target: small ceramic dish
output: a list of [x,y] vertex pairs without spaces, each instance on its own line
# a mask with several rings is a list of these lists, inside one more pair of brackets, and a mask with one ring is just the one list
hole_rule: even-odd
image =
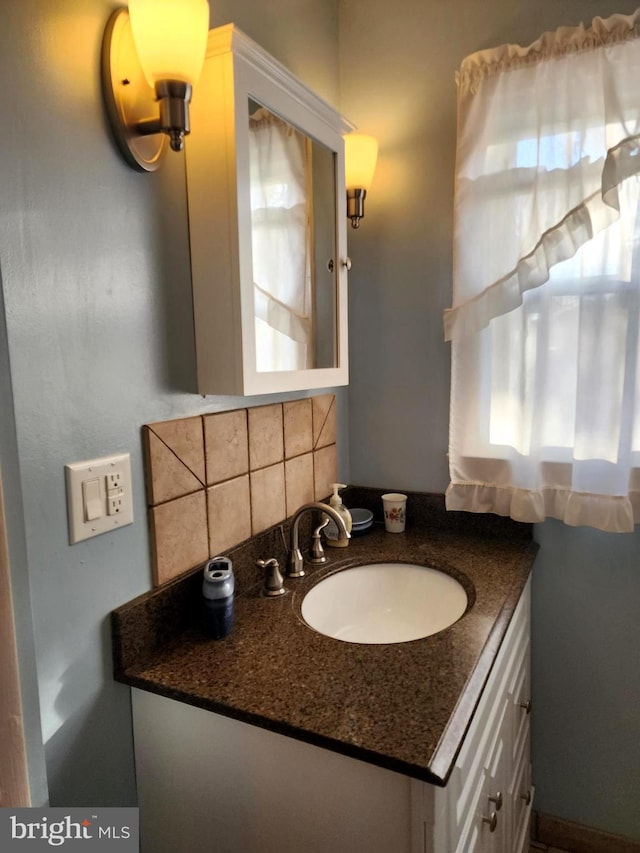
[[[373,525],[373,512],[367,509],[355,508],[356,509],[348,509],[352,517],[352,525],[351,536],[357,536],[365,532]],[[339,539],[336,524],[331,519],[323,531],[328,539]]]

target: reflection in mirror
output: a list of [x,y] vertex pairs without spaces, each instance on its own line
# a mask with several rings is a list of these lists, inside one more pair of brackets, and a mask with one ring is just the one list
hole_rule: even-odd
[[337,287],[335,197],[335,154],[330,149],[304,134],[257,102],[249,98],[249,137],[252,246],[256,347],[256,369],[260,372],[337,367],[337,331],[336,291]]

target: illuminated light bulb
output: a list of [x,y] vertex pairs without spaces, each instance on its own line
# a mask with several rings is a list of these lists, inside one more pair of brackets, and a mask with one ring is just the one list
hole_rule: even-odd
[[196,84],[201,72],[206,49],[209,24],[209,8],[207,0],[130,0],[129,5],[130,22],[138,56],[146,79],[153,88],[161,81],[172,80],[184,82],[192,86]]
[[345,148],[345,172],[347,195],[347,215],[351,220],[352,227],[358,228],[361,220],[364,216],[364,200],[373,179],[377,160],[378,142],[374,137],[363,134],[352,133],[344,136]]

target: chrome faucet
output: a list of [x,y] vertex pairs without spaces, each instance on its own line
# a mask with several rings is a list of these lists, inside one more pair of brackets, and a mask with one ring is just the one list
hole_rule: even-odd
[[292,516],[290,534],[290,546],[287,561],[287,568],[286,573],[288,577],[304,577],[303,558],[299,546],[299,538],[298,529],[301,516],[307,511],[320,511],[329,516],[337,526],[340,538],[350,539],[350,534],[346,528],[344,520],[334,508],[322,502],[311,502],[301,506]]

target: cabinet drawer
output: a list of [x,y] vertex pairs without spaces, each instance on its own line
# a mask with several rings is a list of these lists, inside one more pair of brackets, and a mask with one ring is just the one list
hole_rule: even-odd
[[491,746],[490,737],[496,733],[495,718],[501,713],[500,702],[512,700],[525,663],[527,668],[526,683],[529,683],[528,668],[530,592],[529,583],[524,590],[500,649],[461,749],[454,766],[467,781],[471,776],[478,782],[481,765],[481,756],[486,755]]
[[530,747],[530,734],[527,726],[526,734],[522,742],[520,752],[518,756],[513,778],[509,788],[509,800],[511,808],[511,830],[513,841],[513,853],[523,853],[528,849],[529,829],[529,821],[533,805],[533,790],[531,782]]
[[476,792],[476,798],[468,812],[455,853],[465,853],[475,848],[486,853],[506,853],[506,843],[511,831],[509,810],[507,806],[506,793],[507,776],[510,768],[509,757],[508,729],[506,717],[506,706],[504,706],[505,713],[499,722],[499,730],[493,743],[490,754],[485,757],[482,775],[482,782]]
[[512,725],[512,760],[515,766],[518,756],[522,751],[523,743],[528,736],[530,725],[531,696],[530,679],[530,642],[528,634],[520,638],[519,647],[516,654],[517,664],[514,669],[508,692]]
[[[522,709],[514,707],[516,696],[524,683],[529,684],[528,666],[530,619],[530,588],[527,584],[514,614],[498,654],[447,786],[449,850],[472,851],[476,836],[480,839],[485,836],[487,825],[482,823],[482,816],[487,814],[487,798],[490,794],[486,782],[498,748],[504,752],[505,762],[512,768],[516,724],[521,718],[526,717],[526,732],[528,732],[528,719]],[[509,779],[506,775],[499,783],[504,794]],[[507,818],[503,809],[503,824]]]

